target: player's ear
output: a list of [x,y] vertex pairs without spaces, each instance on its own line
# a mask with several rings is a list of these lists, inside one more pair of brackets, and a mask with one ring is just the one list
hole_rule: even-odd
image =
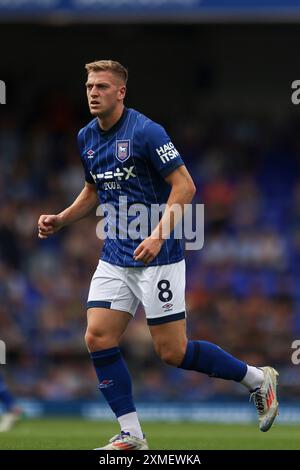
[[124,99],[126,94],[126,86],[124,85],[119,88],[118,97],[120,100]]

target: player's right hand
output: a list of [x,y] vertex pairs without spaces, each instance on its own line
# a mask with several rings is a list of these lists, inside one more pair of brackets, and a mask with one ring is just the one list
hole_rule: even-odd
[[57,215],[42,215],[39,217],[38,224],[38,237],[42,239],[45,239],[59,230],[63,225],[59,216]]

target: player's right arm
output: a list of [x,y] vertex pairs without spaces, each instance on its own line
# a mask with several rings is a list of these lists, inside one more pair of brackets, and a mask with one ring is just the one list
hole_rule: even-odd
[[45,239],[59,230],[63,227],[71,224],[83,218],[89,214],[96,205],[98,200],[96,185],[86,182],[84,188],[73,203],[73,204],[57,215],[49,214],[40,216],[38,222],[38,238]]

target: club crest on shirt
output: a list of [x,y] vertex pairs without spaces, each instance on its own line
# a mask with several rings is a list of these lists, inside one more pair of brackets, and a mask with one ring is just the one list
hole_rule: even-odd
[[126,160],[130,157],[130,141],[129,139],[127,140],[116,140],[116,157],[120,162],[124,162]]

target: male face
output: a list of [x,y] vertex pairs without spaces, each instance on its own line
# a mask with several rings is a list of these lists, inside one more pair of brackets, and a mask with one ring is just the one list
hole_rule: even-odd
[[88,102],[90,111],[93,116],[104,117],[109,116],[124,99],[126,91],[126,86],[119,76],[109,71],[103,71],[93,72],[93,71],[88,74],[88,78],[86,84]]

